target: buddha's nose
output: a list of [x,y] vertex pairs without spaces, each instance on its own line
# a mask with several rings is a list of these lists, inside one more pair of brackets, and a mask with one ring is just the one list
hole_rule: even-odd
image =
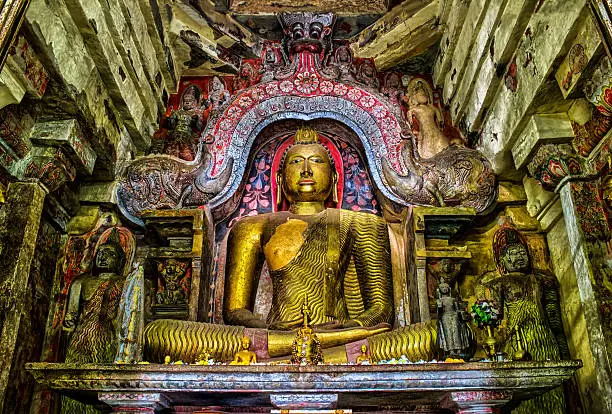
[[312,171],[310,167],[310,165],[308,159],[305,159],[303,164],[301,174],[310,176],[312,175]]

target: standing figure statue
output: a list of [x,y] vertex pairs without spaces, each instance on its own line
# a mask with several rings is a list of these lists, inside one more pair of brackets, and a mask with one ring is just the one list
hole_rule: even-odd
[[[102,235],[96,247],[92,274],[84,274],[73,282],[69,291],[67,311],[63,323],[63,329],[69,334],[65,360],[66,363],[112,363],[117,352],[119,341],[118,336],[119,322],[119,306],[125,281],[126,255],[121,245],[120,231],[116,228],[112,228]],[[63,398],[62,405],[62,413],[98,413],[93,407],[84,405],[68,398]]]
[[465,358],[467,350],[471,347],[470,334],[469,329],[466,323],[468,320],[467,312],[460,308],[457,299],[452,297],[451,292],[451,286],[442,279],[441,279],[437,289],[437,298],[436,302],[437,306],[438,322],[438,345],[442,353],[445,357],[458,358]]
[[[510,356],[520,353],[529,353],[534,361],[557,360],[570,357],[563,331],[556,279],[554,275],[532,270],[527,242],[517,229],[506,223],[496,231],[493,240],[493,253],[499,275],[482,283],[490,289],[496,300],[502,305],[507,333],[505,340],[504,351]],[[514,413],[536,413],[544,412],[550,414],[565,413],[565,400],[562,388],[557,388],[545,394],[522,403]]]
[[201,91],[196,85],[189,85],[184,91],[181,97],[180,108],[174,111],[166,118],[162,122],[160,126],[168,131],[165,137],[161,134],[155,133],[161,137],[153,139],[152,153],[161,153],[171,155],[187,161],[194,161],[200,134],[204,125],[202,118],[201,99]]

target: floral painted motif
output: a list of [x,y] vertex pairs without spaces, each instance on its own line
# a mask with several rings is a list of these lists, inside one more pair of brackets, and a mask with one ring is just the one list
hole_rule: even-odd
[[281,91],[285,93],[289,93],[293,91],[293,87],[294,87],[292,82],[288,80],[284,80],[286,81],[281,82],[280,87]]
[[315,73],[306,72],[302,73],[298,73],[294,82],[296,89],[300,92],[305,94],[309,94],[313,92],[318,88],[319,84],[319,79]]
[[344,168],[344,199],[342,205],[342,209],[349,209],[355,211],[363,211],[378,214],[377,202],[373,195],[372,189],[369,177],[365,168],[356,150],[344,142],[339,142],[339,147],[343,162]]

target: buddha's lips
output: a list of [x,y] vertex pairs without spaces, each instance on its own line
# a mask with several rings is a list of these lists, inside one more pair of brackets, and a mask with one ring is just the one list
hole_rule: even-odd
[[315,181],[310,179],[303,179],[298,182],[298,185],[310,185],[315,184]]

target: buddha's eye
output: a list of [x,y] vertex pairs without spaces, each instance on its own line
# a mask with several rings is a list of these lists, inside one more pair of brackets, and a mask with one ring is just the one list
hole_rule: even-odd
[[311,157],[313,158],[309,158],[310,163],[311,162],[318,163],[324,163],[324,159],[320,157]]
[[299,157],[294,157],[296,158],[293,158],[289,160],[289,164],[297,164],[303,161],[303,158]]

